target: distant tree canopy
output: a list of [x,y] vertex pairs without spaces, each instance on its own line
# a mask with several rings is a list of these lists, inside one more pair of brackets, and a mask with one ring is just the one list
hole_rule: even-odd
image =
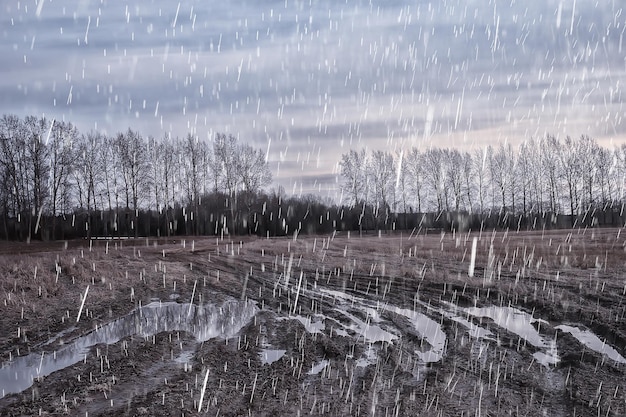
[[130,129],[113,137],[94,132],[80,133],[72,124],[29,116],[23,119],[13,115],[4,115],[0,120],[0,209],[2,221],[0,236],[17,239],[110,236],[123,236],[226,233],[249,232],[250,216],[256,215],[254,204],[264,187],[272,183],[272,176],[263,152],[237,140],[231,135],[217,134],[213,140],[206,141],[190,134],[183,139],[165,137],[160,140],[145,138],[139,133]]
[[282,186],[268,193],[264,190],[273,180],[264,152],[222,133],[207,141],[191,134],[183,138],[146,138],[131,129],[113,136],[95,132],[81,133],[70,123],[29,116],[22,119],[13,115],[4,115],[0,120],[0,238],[21,240],[151,236],[252,234],[270,236],[357,230],[361,232],[406,229],[418,232],[429,229],[458,230],[513,227],[526,229],[597,225],[623,225],[626,220],[626,144],[613,150],[603,148],[587,136],[560,140],[553,136],[528,141],[515,148],[510,145],[499,145],[470,153],[452,149],[430,148],[422,151],[416,148],[396,153],[380,151],[351,150],[343,155],[339,164],[342,178],[342,202],[323,201],[319,196],[286,197]]
[[[374,151],[370,153],[352,150],[342,155],[340,166],[343,183],[342,192],[344,203],[353,208],[361,207],[359,227],[368,222],[376,228],[389,227],[389,215],[401,213],[464,213],[474,219],[483,219],[488,215],[526,223],[537,216],[567,216],[573,224],[578,221],[590,224],[595,213],[619,212],[619,218],[623,218],[623,204],[626,200],[626,145],[610,150],[602,147],[586,134],[575,140],[569,136],[562,140],[548,134],[545,138],[525,141],[518,147],[502,144],[495,148],[491,146],[471,153],[452,149],[430,148],[422,151],[416,148],[396,153]],[[611,224],[614,220],[605,221],[601,224]]]

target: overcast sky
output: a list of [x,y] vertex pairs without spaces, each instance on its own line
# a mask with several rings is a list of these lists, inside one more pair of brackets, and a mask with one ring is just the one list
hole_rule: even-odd
[[549,132],[560,136],[589,134],[605,146],[626,143],[626,119],[622,92],[626,82],[626,19],[621,0],[530,0],[441,0],[385,1],[349,0],[295,1],[291,0],[203,1],[10,0],[0,3],[0,114],[35,115],[73,122],[84,133],[94,128],[112,134],[131,128],[147,136],[186,136],[188,132],[212,139],[216,131],[230,133],[268,152],[276,183],[283,185],[288,193],[312,192],[335,197],[340,156],[351,148],[400,150],[412,147],[448,146],[470,149],[506,141],[514,144]]

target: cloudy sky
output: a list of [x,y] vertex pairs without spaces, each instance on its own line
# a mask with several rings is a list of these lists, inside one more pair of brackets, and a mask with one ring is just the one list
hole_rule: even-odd
[[626,82],[626,14],[621,0],[503,0],[318,0],[172,1],[54,0],[6,1],[0,3],[0,114],[35,115],[73,122],[83,132],[95,129],[112,134],[131,128],[159,138],[166,134],[182,137],[189,133],[212,139],[216,131],[230,133],[268,152],[275,179],[289,193],[311,192],[335,198],[338,187],[337,165],[341,154],[352,148],[400,150],[415,146],[423,149],[433,146],[471,149],[506,141],[514,144],[549,132],[560,136],[589,134],[606,147],[626,143],[626,123],[622,92]]

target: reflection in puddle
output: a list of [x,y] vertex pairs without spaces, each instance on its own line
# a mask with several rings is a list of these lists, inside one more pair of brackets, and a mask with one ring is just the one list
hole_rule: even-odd
[[323,321],[313,322],[311,317],[304,317],[299,315],[291,317],[301,322],[306,329],[310,333],[321,333],[325,328]]
[[565,325],[559,325],[554,328],[569,333],[581,342],[585,346],[599,353],[607,356],[611,359],[619,363],[626,363],[626,359],[618,353],[615,349],[599,339],[595,334],[588,330],[583,330],[576,327]]
[[497,326],[504,328],[525,340],[532,345],[545,351],[536,352],[534,355],[535,360],[545,366],[558,363],[559,359],[555,341],[542,337],[532,323],[541,322],[545,323],[545,321],[534,318],[529,314],[512,307],[505,307],[492,306],[488,307],[474,307],[463,310],[474,317],[486,317],[492,319]]
[[[376,303],[338,291],[323,289],[319,291],[336,299],[342,300],[350,303],[350,308],[359,308],[366,313],[369,321],[373,321],[378,323],[383,321],[378,311],[382,310],[403,316],[407,318],[421,338],[431,346],[430,350],[416,352],[420,360],[427,363],[436,362],[442,359],[445,350],[446,340],[446,336],[438,323],[425,315],[416,311],[385,304]],[[354,324],[346,328],[354,330],[368,342],[375,342],[380,341],[391,342],[399,337],[387,331],[376,325],[365,323],[342,309],[337,309],[337,311],[351,320]]]
[[397,314],[407,317],[417,332],[433,349],[423,352],[416,352],[419,358],[425,363],[437,362],[442,359],[444,353],[446,341],[446,336],[438,323],[421,313],[408,309],[393,307],[384,307],[389,311],[395,312]]
[[277,361],[282,358],[285,354],[287,350],[275,349],[262,349],[259,353],[261,360],[261,364],[271,364]]
[[310,371],[309,370],[308,375],[316,375],[323,371],[329,364],[329,360],[325,359],[314,365]]
[[17,358],[0,369],[0,392],[2,397],[10,393],[18,393],[31,386],[34,378],[45,376],[76,363],[85,358],[91,347],[100,344],[113,344],[126,337],[136,335],[147,337],[166,331],[185,331],[191,333],[200,343],[216,337],[231,338],[258,312],[256,305],[250,302],[229,301],[219,306],[209,305],[201,306],[171,302],[164,303],[154,302],[134,310],[128,315],[100,327],[84,336],[78,338],[55,352],[34,354]]
[[277,317],[276,319],[277,321],[292,320],[292,319],[297,320],[304,326],[307,332],[312,334],[317,333],[322,333],[323,330],[325,330],[325,325],[322,320],[314,322],[310,316],[306,317],[299,315],[291,315],[287,317]]
[[397,339],[397,336],[384,330],[379,326],[364,322],[348,312],[341,310],[336,311],[350,319],[353,323],[346,327],[355,332],[358,337],[362,337],[365,341],[370,343],[381,342],[390,342],[395,339]]
[[376,365],[378,357],[377,350],[370,343],[364,352],[363,356],[359,358],[356,362],[356,367],[366,367],[372,365]]
[[471,337],[477,339],[485,339],[495,341],[491,336],[493,335],[491,331],[485,329],[461,317],[456,316],[448,312],[443,311],[442,314],[443,314],[450,319],[464,326],[467,330],[470,336]]

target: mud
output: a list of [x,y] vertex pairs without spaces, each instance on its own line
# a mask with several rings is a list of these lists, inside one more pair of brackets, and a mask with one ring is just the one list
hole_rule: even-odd
[[[420,415],[616,415],[626,414],[624,301],[626,258],[623,229],[580,230],[551,232],[510,232],[432,235],[401,234],[359,237],[346,234],[276,239],[230,239],[132,240],[121,242],[77,242],[27,245],[21,255],[3,247],[0,262],[0,299],[4,307],[0,320],[0,415],[32,415]],[[478,238],[473,277],[468,277],[473,237]],[[89,289],[79,318],[79,310],[88,285]]]

